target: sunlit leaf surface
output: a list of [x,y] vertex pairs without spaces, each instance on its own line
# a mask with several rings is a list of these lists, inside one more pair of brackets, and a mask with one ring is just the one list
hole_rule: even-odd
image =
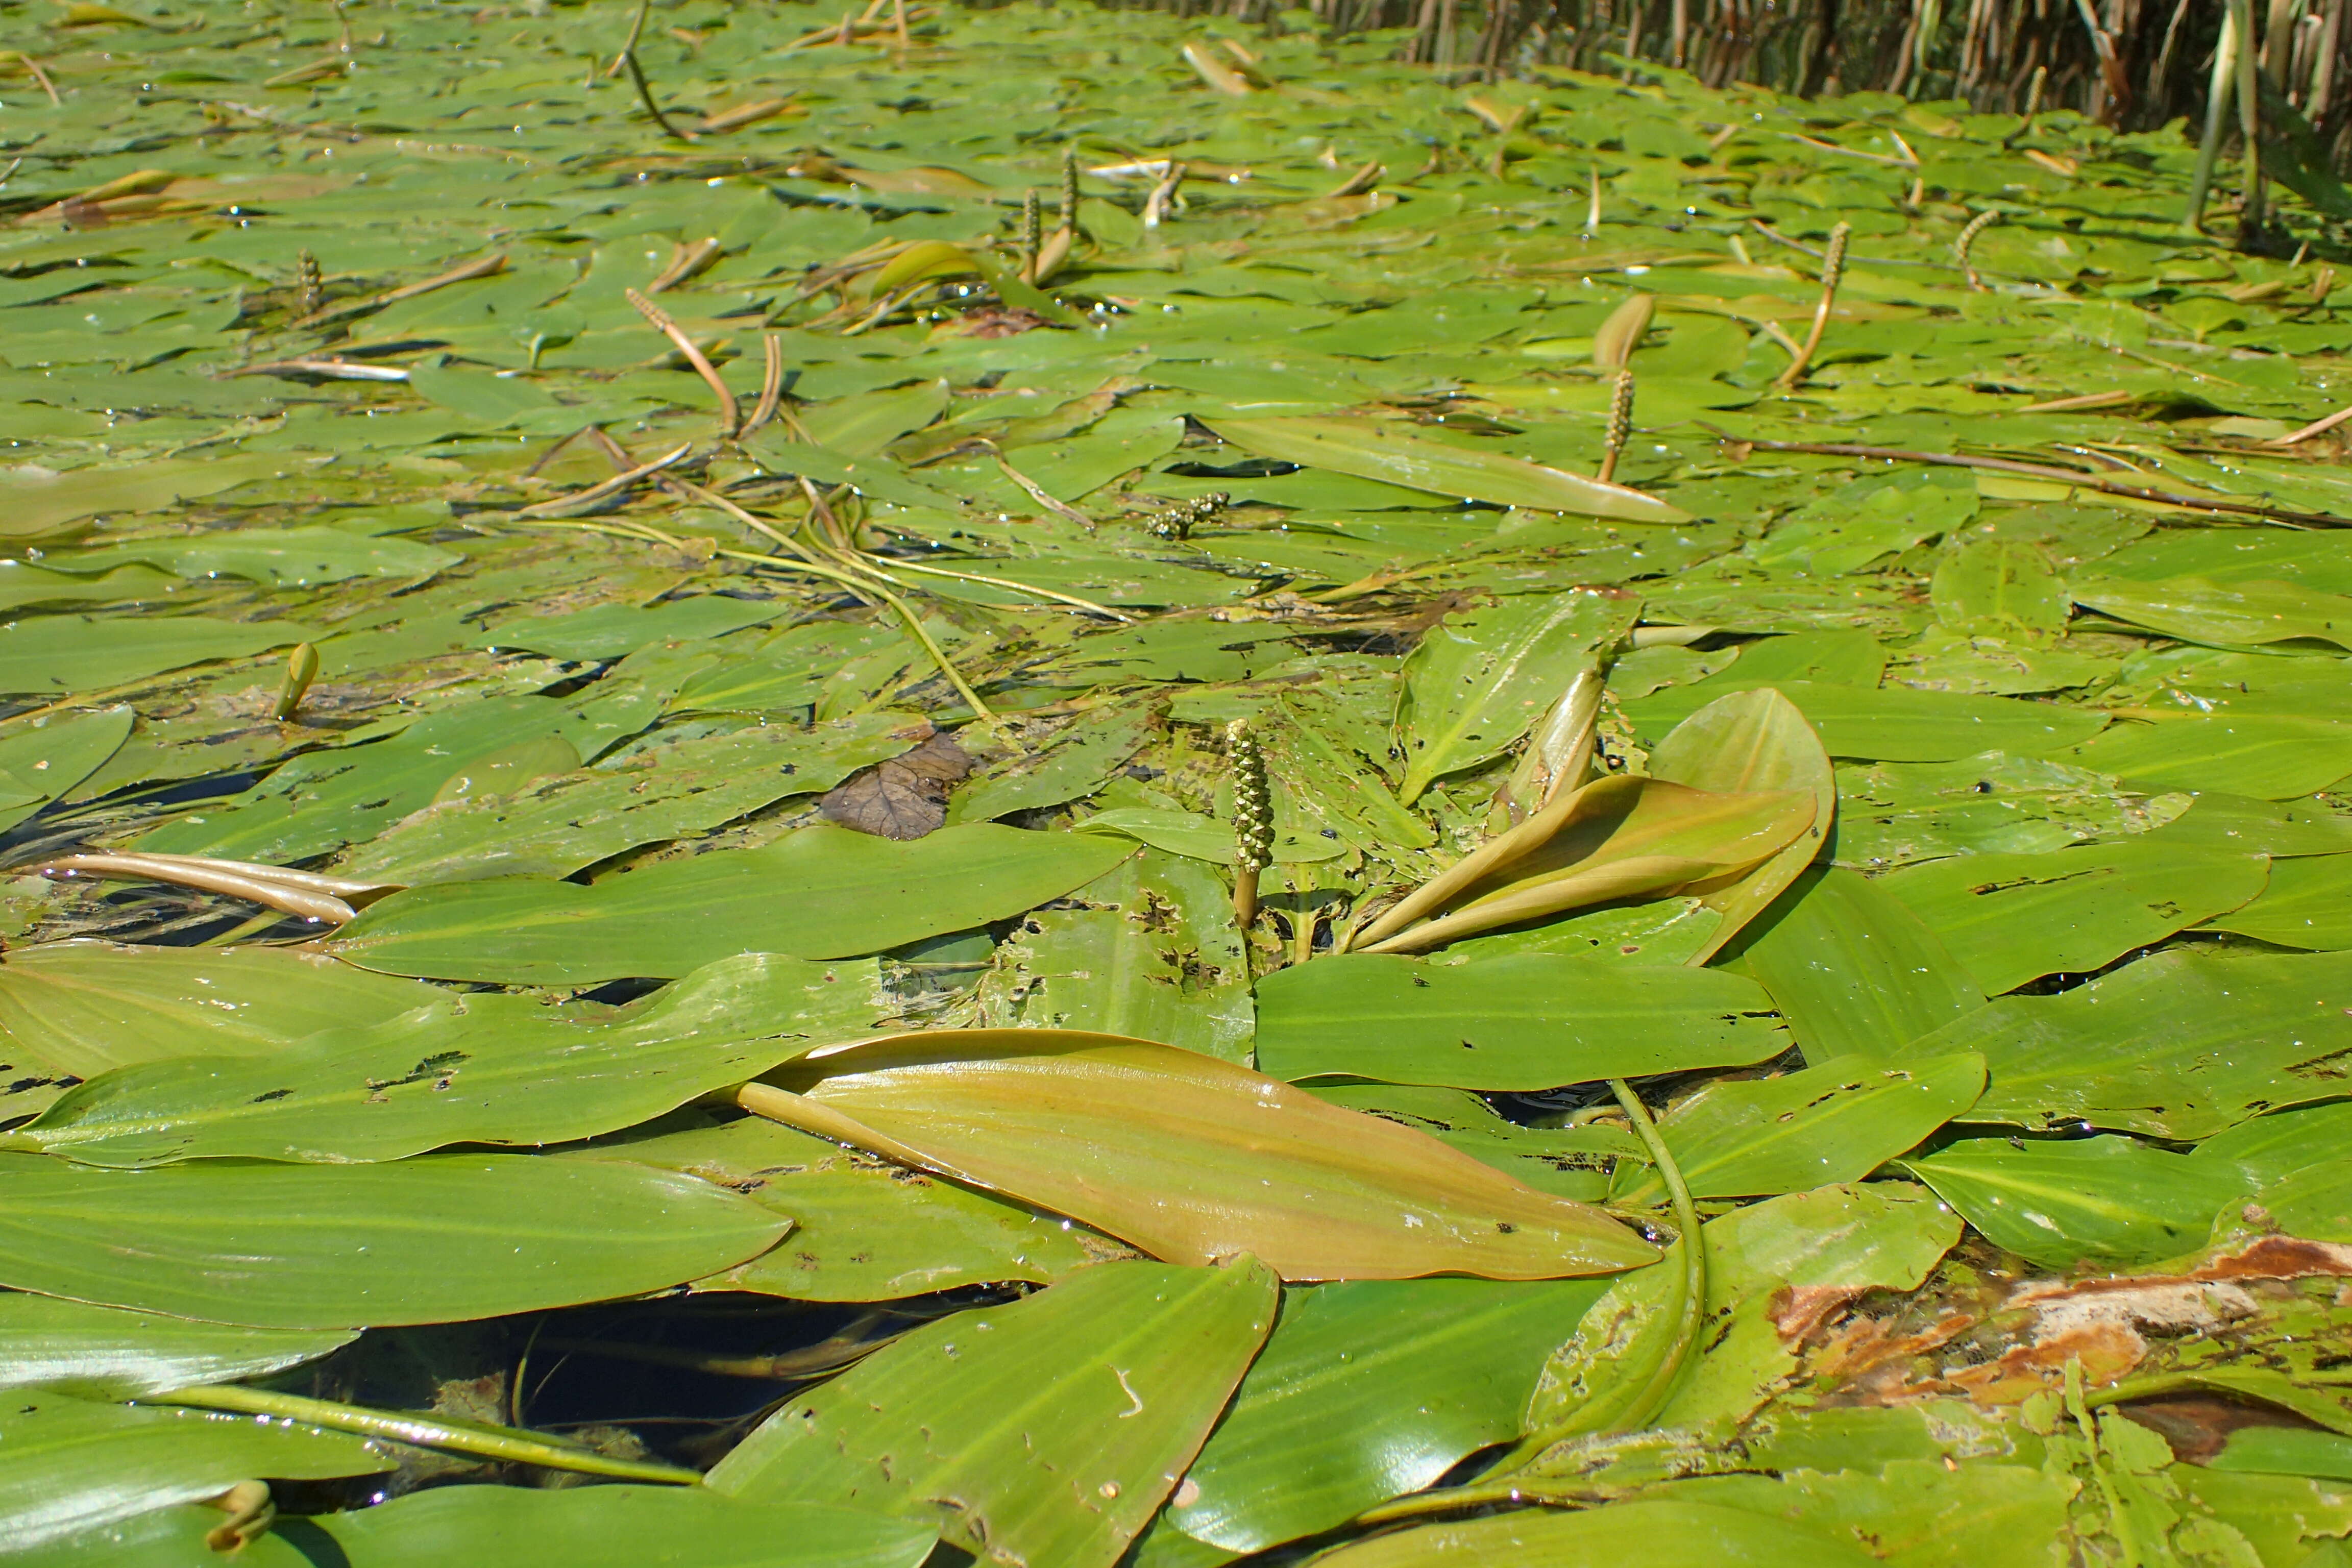
[[2330,5],[1076,5],[41,0],[0,10],[0,1556],[25,1568],[1206,1568],[1251,1563],[2332,1568],[2352,1539],[2352,202],[2340,179],[2352,38]]

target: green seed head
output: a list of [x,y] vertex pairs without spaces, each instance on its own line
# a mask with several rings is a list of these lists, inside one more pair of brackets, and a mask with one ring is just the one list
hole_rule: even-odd
[[1245,720],[1234,720],[1226,727],[1226,742],[1234,785],[1236,866],[1243,870],[1260,870],[1272,863],[1274,830],[1270,795],[1263,753]]
[[1629,366],[1619,370],[1614,379],[1612,398],[1605,437],[1607,449],[1612,453],[1622,453],[1632,435],[1634,395],[1634,374]]
[[1851,230],[1847,223],[1841,221],[1832,229],[1829,239],[1822,273],[1822,280],[1824,290],[1832,293],[1839,288],[1844,269]]

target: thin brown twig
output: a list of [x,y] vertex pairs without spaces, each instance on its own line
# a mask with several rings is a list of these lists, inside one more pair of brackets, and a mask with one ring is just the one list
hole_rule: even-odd
[[1091,533],[1097,528],[1093,519],[1053,497],[1034,480],[1011,465],[992,443],[982,441],[1003,473],[1042,507],[1065,520],[1077,523]]
[[566,510],[592,504],[626,489],[683,459],[692,449],[692,443],[686,443],[667,454],[582,490],[527,506],[507,515],[511,519],[532,520],[556,518]]
[[2352,418],[2352,406],[2347,406],[2285,436],[2272,439],[2267,445],[2282,447],[2293,446],[2332,429]]
[[763,373],[761,393],[749,418],[736,434],[739,439],[754,432],[775,417],[781,402],[784,370],[782,340],[778,333],[772,331],[763,334]]
[[2004,459],[1833,443],[1798,443],[1740,439],[1717,430],[1715,434],[1755,449],[1979,468],[2046,479],[2119,496],[2179,508],[2261,517],[2274,521],[2315,528],[2352,528],[2352,520],[2272,507],[2262,503],[2181,494],[2143,486],[2120,484],[2076,469]]

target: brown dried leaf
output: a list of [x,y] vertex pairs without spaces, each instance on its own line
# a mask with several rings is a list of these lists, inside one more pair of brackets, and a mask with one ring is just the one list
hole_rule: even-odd
[[901,841],[923,837],[944,826],[949,793],[977,765],[950,735],[934,731],[905,755],[885,761],[851,776],[823,797],[819,813],[828,820],[860,832]]

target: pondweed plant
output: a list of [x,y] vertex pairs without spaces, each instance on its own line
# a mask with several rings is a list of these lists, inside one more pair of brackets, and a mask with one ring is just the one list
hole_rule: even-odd
[[2188,127],[2124,136],[2085,114],[2074,56],[2042,50],[2021,117],[1875,92],[1805,101],[1646,64],[1660,45],[1728,82],[1713,25],[1651,6],[1642,48],[1522,76],[1430,35],[1074,9],[674,5],[124,5],[9,11],[0,226],[1,595],[0,1563],[378,1565],[1488,1563],[2326,1563],[2352,1539],[2344,1061],[2352,1046],[2347,382],[2330,186],[2257,144],[2266,260],[2183,226],[2200,161]]

